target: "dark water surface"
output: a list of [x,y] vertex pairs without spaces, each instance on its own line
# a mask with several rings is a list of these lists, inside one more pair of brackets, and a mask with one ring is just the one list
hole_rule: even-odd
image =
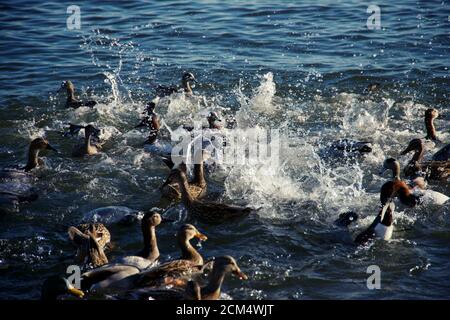
[[[377,241],[368,247],[358,248],[352,244],[347,232],[334,227],[332,222],[342,211],[357,210],[363,218],[355,230],[359,230],[370,223],[377,212],[379,188],[389,176],[380,176],[378,172],[385,157],[396,157],[412,138],[424,136],[423,113],[429,107],[437,108],[448,117],[436,121],[440,140],[449,143],[449,104],[450,4],[446,1],[401,1],[400,5],[386,1],[377,3],[381,8],[381,30],[367,30],[367,3],[356,1],[152,1],[76,1],[81,9],[81,30],[68,30],[66,25],[68,1],[1,1],[0,6],[0,107],[0,167],[26,162],[25,151],[31,138],[44,135],[61,151],[58,155],[44,153],[46,167],[36,170],[36,188],[42,191],[37,202],[22,206],[20,212],[0,215],[0,299],[35,299],[39,297],[41,283],[47,276],[63,272],[72,261],[73,249],[67,238],[67,226],[79,223],[90,210],[110,206],[125,206],[138,211],[154,208],[182,218],[183,206],[161,204],[158,188],[169,172],[160,161],[143,150],[144,133],[132,129],[137,122],[144,102],[153,97],[152,86],[178,82],[183,71],[193,72],[199,81],[193,99],[178,95],[158,111],[170,126],[175,127],[208,110],[226,109],[236,114],[240,127],[278,128],[284,133],[282,158],[278,166],[263,165],[227,167],[208,175],[209,189],[220,199],[264,207],[256,216],[218,226],[195,223],[210,239],[198,249],[206,257],[228,254],[233,255],[249,278],[245,283],[229,276],[223,290],[234,299],[285,299],[450,298],[450,205],[428,206],[396,213],[396,230],[390,242]],[[375,150],[360,164],[327,164],[318,157],[320,145],[343,137],[373,140]],[[103,153],[86,159],[72,159],[70,153],[76,139],[61,137],[65,122],[94,123],[103,130],[107,141]],[[125,227],[110,223],[110,228],[115,246],[108,254],[111,259],[135,252],[140,246],[141,238],[139,225]],[[66,110],[63,96],[55,92],[66,78],[73,81],[81,98],[92,97],[101,103],[94,109]],[[157,229],[162,257],[176,257],[178,253],[174,235],[182,221]],[[382,290],[367,290],[367,266],[376,264],[382,269]],[[364,94],[364,88],[371,82],[381,82],[381,91],[374,95]],[[431,189],[450,195],[448,182],[430,184]],[[409,157],[400,157],[404,165]]]

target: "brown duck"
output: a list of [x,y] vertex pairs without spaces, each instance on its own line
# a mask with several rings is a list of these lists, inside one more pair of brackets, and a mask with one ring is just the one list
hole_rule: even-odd
[[[103,247],[101,246],[97,240],[97,238],[100,234],[95,232],[95,228],[93,224],[88,227],[87,234],[85,234],[75,227],[70,227],[68,231],[70,238],[77,247],[79,252],[78,257],[84,257],[84,266],[97,268],[104,265],[108,263],[108,259],[104,253]],[[103,235],[105,232],[103,228]]]
[[450,176],[450,160],[437,161],[434,155],[431,161],[423,161],[423,157],[425,152],[425,147],[424,142],[420,139],[413,139],[409,144],[406,149],[401,152],[401,155],[405,155],[410,152],[414,152],[413,156],[405,168],[404,171],[405,176],[410,177],[421,175],[426,175],[427,178],[431,180],[436,180],[445,179]]
[[[188,184],[189,192],[194,199],[199,199],[203,197],[206,193],[207,189],[207,184],[204,175],[204,164],[202,160],[202,163],[194,163],[194,171],[193,178]],[[169,177],[163,185],[162,185],[160,189],[163,196],[172,199],[179,200],[182,198],[181,194],[180,189],[177,183],[170,183]],[[178,168],[186,174],[187,169],[185,163],[181,163]]]
[[202,234],[192,225],[183,225],[177,233],[177,237],[182,253],[182,257],[177,260],[170,261],[142,272],[136,266],[114,263],[103,266],[87,272],[82,275],[82,280],[81,285],[84,290],[89,290],[118,289],[127,290],[145,287],[159,286],[164,284],[185,285],[186,281],[178,279],[179,277],[188,276],[195,272],[201,272],[203,265],[203,259],[201,256],[189,242],[194,237],[198,238],[202,240],[207,240],[206,236]]
[[227,274],[231,273],[243,280],[247,280],[248,278],[240,269],[233,257],[229,256],[222,256],[214,259],[212,271],[209,276],[209,282],[205,287],[201,287],[198,282],[192,280],[188,282],[184,290],[176,289],[157,289],[149,288],[140,289],[131,293],[132,298],[149,300],[149,297],[156,300],[219,300],[221,293],[221,288],[224,280]]
[[82,107],[94,107],[97,103],[98,102],[92,100],[84,101],[77,100],[75,97],[75,89],[73,83],[69,80],[67,80],[62,83],[60,90],[66,90],[67,96],[67,98],[65,106],[68,108],[74,108],[74,109]]
[[117,263],[127,265],[134,266],[141,270],[143,270],[151,266],[157,262],[160,256],[160,254],[157,243],[156,231],[156,227],[162,223],[168,221],[167,219],[163,219],[158,213],[154,212],[148,212],[143,216],[141,223],[141,228],[143,239],[143,249],[133,256],[126,256],[119,259],[114,262]]
[[188,211],[193,217],[208,223],[220,223],[229,220],[245,216],[252,212],[257,211],[256,209],[249,207],[244,207],[235,205],[231,205],[215,202],[198,200],[194,198],[189,189],[189,185],[185,172],[179,169],[174,169],[169,176],[168,181],[177,183],[181,192],[181,198]]
[[99,140],[100,130],[94,127],[93,125],[81,126],[70,124],[70,133],[73,134],[84,128],[85,132],[84,142],[74,147],[72,154],[73,157],[82,157],[86,155],[93,155],[98,153],[101,149],[101,145],[93,141],[93,138]]
[[[102,251],[104,250],[106,246],[110,243],[111,238],[109,230],[101,223],[85,223],[79,225],[76,227],[71,227],[68,229],[69,239],[74,243],[77,248],[76,260],[80,263],[86,262],[86,260],[89,255],[89,245],[88,247],[85,242],[86,237],[80,235],[80,233],[86,236],[92,235],[96,240],[98,244]],[[96,267],[100,265],[95,265]]]

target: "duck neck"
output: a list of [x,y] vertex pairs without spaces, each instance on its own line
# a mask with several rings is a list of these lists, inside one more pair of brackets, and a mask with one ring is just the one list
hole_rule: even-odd
[[420,145],[415,151],[415,152],[411,160],[413,162],[417,162],[421,161],[423,157],[424,151],[423,145]]
[[67,87],[67,101],[70,102],[77,100],[75,99],[74,88],[70,87]]
[[393,179],[396,180],[400,180],[400,165],[399,163],[395,163],[394,167],[392,168],[393,174]]
[[189,81],[187,80],[182,80],[182,85],[185,93],[192,94],[193,92]]
[[28,156],[27,164],[24,169],[25,171],[29,171],[38,166],[39,163],[38,158],[39,153],[39,149],[34,149],[30,147],[29,149]]
[[212,295],[216,297],[217,299],[220,295],[221,291],[221,287],[225,277],[226,272],[222,269],[216,269],[214,267],[210,276],[208,285],[202,290],[204,295]]
[[206,183],[204,176],[204,171],[203,162],[198,164],[196,162],[194,165],[194,176],[192,182],[193,183],[200,186],[204,186]]
[[189,190],[189,185],[187,179],[185,175],[183,175],[182,178],[182,180],[178,182],[180,189],[181,194],[181,198],[183,202],[186,206],[190,206],[193,204],[194,200],[194,199],[190,193]]
[[180,236],[178,239],[179,245],[181,249],[182,254],[181,259],[188,260],[194,263],[199,265],[203,265],[203,258],[191,244],[189,240],[184,236]]
[[156,230],[155,226],[151,226],[149,227],[143,224],[142,228],[144,247],[140,255],[142,257],[149,260],[156,260],[159,256],[159,250],[157,244],[156,234]]
[[88,150],[92,147],[91,144],[91,135],[86,133],[85,136],[84,142],[86,150]]
[[434,141],[437,140],[435,127],[434,124],[434,119],[430,117],[425,119],[425,124],[427,133],[426,138],[426,139],[430,139]]

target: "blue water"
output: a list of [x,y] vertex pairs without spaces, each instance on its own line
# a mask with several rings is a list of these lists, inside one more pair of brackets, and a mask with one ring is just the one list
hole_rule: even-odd
[[[160,204],[158,188],[169,172],[158,160],[145,153],[141,146],[146,134],[131,129],[137,123],[144,102],[154,97],[152,90],[157,84],[178,83],[184,70],[194,73],[199,82],[194,91],[204,105],[179,97],[159,113],[172,126],[188,123],[201,108],[226,108],[246,125],[281,129],[289,133],[289,143],[295,145],[285,151],[280,167],[232,168],[208,176],[209,188],[222,200],[264,206],[257,216],[221,226],[196,225],[210,238],[199,249],[205,257],[226,254],[233,255],[250,279],[244,283],[229,276],[223,290],[235,299],[291,299],[450,298],[449,205],[402,211],[396,215],[396,231],[391,242],[377,242],[366,248],[355,248],[347,238],[347,233],[333,226],[332,221],[344,210],[357,210],[364,218],[359,228],[369,224],[377,210],[379,188],[388,177],[377,175],[383,160],[400,152],[412,138],[424,136],[422,115],[426,108],[433,107],[449,115],[450,4],[446,1],[402,1],[400,5],[381,0],[381,30],[367,30],[367,3],[358,1],[130,1],[76,1],[81,10],[81,30],[68,30],[66,25],[68,1],[3,1],[0,5],[0,129],[1,141],[0,167],[25,162],[25,150],[30,139],[43,134],[62,151],[59,155],[45,154],[47,166],[37,171],[40,199],[13,213],[0,216],[0,299],[37,299],[40,285],[47,276],[63,272],[72,261],[73,248],[67,239],[66,227],[81,221],[85,213],[96,208],[117,204],[144,211],[153,207],[176,215],[182,208]],[[331,165],[321,162],[317,156],[318,146],[339,137],[370,138],[375,146],[373,154],[360,164]],[[110,135],[103,154],[84,160],[72,160],[70,153],[75,140],[60,136],[65,122],[94,123]],[[134,252],[140,247],[139,225],[128,229],[114,225],[110,226],[116,248],[107,254],[111,258]],[[73,80],[80,97],[93,97],[101,103],[95,110],[65,110],[63,97],[57,93],[62,80]],[[164,257],[176,257],[178,251],[173,236],[181,222],[158,229],[160,250]],[[382,269],[382,290],[368,290],[366,286],[366,268],[374,263]],[[441,141],[449,143],[449,117],[436,122]],[[365,86],[375,82],[381,83],[381,91],[372,97],[364,93]],[[450,188],[447,181],[429,186],[448,195]]]

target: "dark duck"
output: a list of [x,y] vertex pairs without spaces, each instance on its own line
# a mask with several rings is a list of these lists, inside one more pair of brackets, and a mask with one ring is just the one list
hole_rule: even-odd
[[44,150],[51,150],[57,152],[55,148],[50,145],[48,141],[43,138],[35,138],[30,144],[28,151],[28,156],[27,163],[24,167],[14,168],[5,168],[0,171],[0,210],[11,211],[17,211],[20,203],[35,201],[38,197],[37,192],[32,188],[33,176],[29,172],[43,164],[43,160],[39,158],[39,153]]
[[93,107],[98,103],[95,101],[91,100],[87,100],[85,101],[76,99],[75,94],[75,89],[73,83],[69,80],[67,80],[62,83],[60,90],[66,90],[67,96],[66,104],[64,105],[68,108],[71,108],[76,109],[82,107]]
[[160,97],[170,96],[174,93],[179,92],[183,92],[188,95],[192,95],[193,91],[192,90],[192,83],[196,83],[197,82],[193,74],[189,72],[187,72],[183,74],[181,81],[181,87],[179,86],[168,86],[158,85],[155,91],[156,95]]

